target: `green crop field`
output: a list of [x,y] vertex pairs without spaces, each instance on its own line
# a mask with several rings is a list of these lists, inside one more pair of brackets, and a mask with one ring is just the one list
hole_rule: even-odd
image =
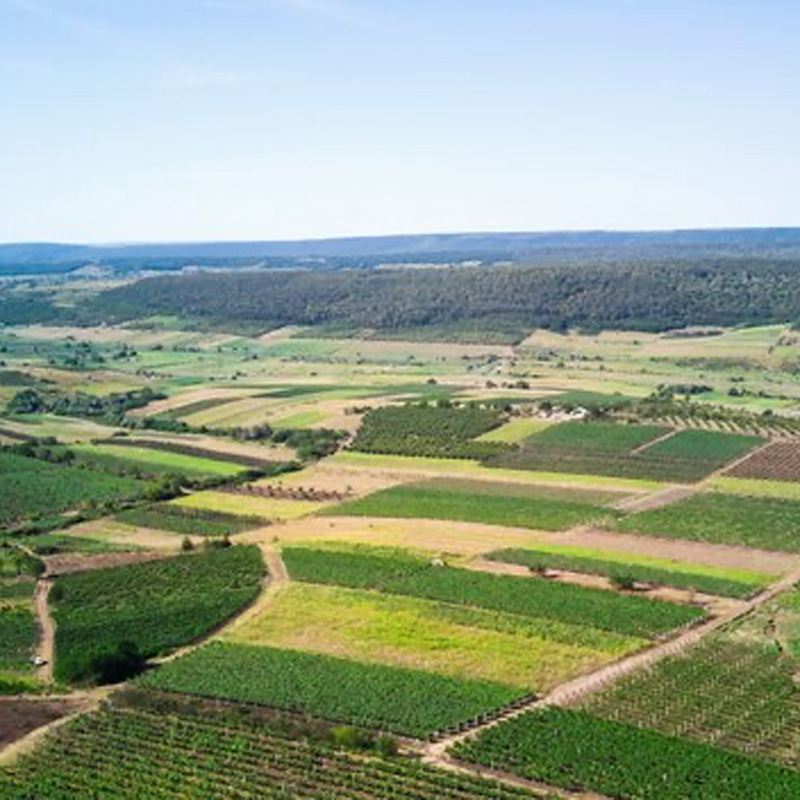
[[612,578],[630,578],[636,581],[731,597],[746,598],[755,594],[767,583],[776,578],[772,575],[742,570],[718,568],[683,562],[584,548],[549,546],[526,548],[508,548],[487,554],[488,559],[500,562],[522,565],[534,570],[557,569],[599,575]]
[[372,591],[310,584],[292,584],[277,595],[263,613],[225,635],[225,641],[243,644],[264,645],[342,656],[365,662],[411,667],[458,678],[489,680],[537,692],[547,691],[569,678],[646,646],[646,640],[598,630],[590,627],[454,605],[412,597],[383,594]]
[[755,755],[793,767],[800,767],[800,699],[795,680],[797,661],[759,643],[728,636],[705,642],[683,654],[662,661],[652,669],[625,679],[605,692],[589,700],[586,706],[592,713],[605,718],[713,744],[724,749]]
[[6,608],[0,600],[0,641],[2,645],[0,649],[0,672],[26,672],[30,670],[32,657],[38,634],[36,619],[29,607],[15,604]]
[[56,675],[67,682],[96,679],[99,659],[115,652],[121,643],[134,643],[143,656],[153,656],[192,641],[231,617],[255,598],[259,590],[264,568],[259,549],[251,546],[220,549],[182,555],[162,560],[58,577],[53,589],[54,613],[56,624]]
[[533,447],[568,449],[572,450],[611,453],[626,453],[669,432],[668,428],[660,426],[642,425],[626,425],[603,422],[566,422],[548,428],[528,438],[527,443]]
[[[539,578],[519,578],[433,565],[421,559],[417,561],[418,569],[412,571],[413,563],[406,557],[400,558],[385,554],[371,555],[366,548],[348,551],[320,550],[299,548],[283,548],[285,563],[293,579],[305,582],[376,588],[388,593],[407,595],[483,609],[594,627],[606,631],[634,637],[655,638],[677,627],[689,624],[703,617],[703,610],[692,606],[684,606],[596,589],[549,582]],[[375,561],[380,558],[386,559],[387,563],[381,572]]]
[[32,519],[135,497],[141,493],[142,484],[136,480],[73,466],[53,464],[35,459],[0,452],[0,495],[3,499],[0,505],[0,525],[8,525],[28,519]]
[[424,736],[508,704],[525,694],[521,690],[485,681],[456,679],[419,671],[373,664],[363,664],[339,658],[277,649],[214,642],[145,675],[140,682],[145,687],[259,704],[321,717],[332,722],[353,724],[416,736]]
[[764,443],[764,439],[758,436],[740,435],[712,431],[692,430],[684,430],[647,448],[648,455],[681,458],[694,458],[721,466],[728,462],[742,457],[755,448]]
[[710,746],[599,718],[580,711],[567,711],[555,708],[525,714],[482,733],[478,738],[456,746],[454,754],[458,759],[507,770],[518,776],[570,789],[593,791],[622,800],[789,800],[800,796],[800,773]]
[[715,492],[699,494],[671,505],[629,516],[617,524],[621,531],[656,536],[792,552],[800,552],[800,502],[781,499],[727,495]]
[[262,526],[264,522],[263,518],[240,516],[206,509],[185,507],[169,503],[161,503],[155,505],[128,510],[117,515],[115,519],[128,525],[172,532],[177,534],[205,536],[220,536],[231,535]]
[[[328,743],[294,736],[280,725],[188,707],[164,713],[157,702],[143,708],[108,708],[72,721],[49,737],[39,750],[22,758],[12,769],[0,769],[0,794],[7,800],[29,800],[35,796],[53,800],[71,800],[76,797],[157,798],[178,796],[191,800],[227,797],[292,798],[336,798],[342,800],[437,800],[448,797],[464,800],[518,800],[537,797],[544,798],[544,794],[480,778],[430,767],[410,758],[382,758],[343,751]],[[114,758],[114,753],[124,753],[124,757]]]
[[119,446],[108,444],[92,444],[90,445],[76,445],[72,448],[88,462],[113,468],[118,467],[123,469],[140,471],[144,473],[232,476],[243,471],[246,467],[221,460],[215,460],[177,453],[141,447]]
[[464,486],[453,484],[422,483],[409,486],[397,486],[335,507],[324,513],[340,516],[365,516],[439,519],[472,522],[547,530],[563,530],[582,524],[593,522],[597,524],[612,519],[617,515],[614,511],[580,502],[572,502],[536,494],[532,489],[528,496],[502,495],[496,487],[483,491],[477,481]]

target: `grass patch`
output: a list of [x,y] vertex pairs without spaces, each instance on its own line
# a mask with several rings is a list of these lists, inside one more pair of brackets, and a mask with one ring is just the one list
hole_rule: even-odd
[[30,609],[17,606],[6,608],[0,606],[0,641],[2,645],[0,649],[0,671],[27,672],[31,670],[31,659],[38,635],[38,628],[35,616]]
[[298,519],[326,508],[328,503],[298,500],[284,500],[273,498],[221,492],[210,490],[188,495],[170,503],[180,508],[208,510],[241,517],[259,517],[266,520],[287,520]]
[[454,725],[507,704],[525,694],[518,689],[484,681],[469,681],[413,670],[374,664],[364,664],[329,656],[269,648],[214,642],[143,677],[140,682],[146,687],[259,704],[320,717],[335,722],[353,724],[416,736],[424,736],[442,728]]
[[664,537],[800,553],[800,503],[782,499],[728,495],[714,492],[699,494],[670,505],[632,515],[618,523],[618,529],[622,531]]
[[800,501],[800,483],[794,483],[782,480],[770,480],[752,479],[723,476],[719,476],[709,480],[705,485],[709,488],[722,493],[746,496],[770,498]]
[[531,436],[544,430],[553,424],[543,419],[529,418],[516,418],[498,428],[480,436],[477,441],[497,442],[509,444],[518,444]]
[[643,647],[644,640],[550,620],[536,619],[363,590],[308,584],[292,584],[280,593],[262,615],[225,635],[225,640],[245,644],[273,646],[349,657],[361,661],[411,667],[456,677],[489,680],[535,691],[545,691],[573,676]]
[[82,457],[91,463],[112,467],[164,474],[175,474],[233,476],[245,470],[244,466],[227,462],[142,447],[96,444],[98,445],[75,445],[73,449]]

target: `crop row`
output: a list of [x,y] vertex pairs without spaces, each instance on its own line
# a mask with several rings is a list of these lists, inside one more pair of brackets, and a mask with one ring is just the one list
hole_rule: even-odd
[[273,466],[275,462],[269,459],[229,452],[216,449],[205,448],[179,442],[121,437],[117,437],[103,442],[119,447],[130,447],[147,449],[210,460],[226,462],[253,469],[269,468]]
[[717,493],[699,493],[673,504],[631,515],[618,523],[619,530],[656,536],[792,552],[800,552],[800,538],[796,535],[800,521],[800,502],[782,499],[740,496]]
[[64,576],[56,581],[52,594],[56,623],[56,676],[69,681],[98,679],[102,660],[115,654],[122,643],[132,643],[145,658],[194,640],[222,623],[255,598],[259,590],[264,568],[259,549],[252,546],[217,549],[154,561]]
[[625,596],[603,590],[551,582],[544,579],[506,576],[430,564],[421,560],[415,564],[406,558],[370,554],[366,551],[345,552],[296,547],[283,548],[283,557],[292,579],[314,583],[328,583],[359,588],[375,588],[388,593],[407,595],[536,618],[551,619],[631,636],[654,638],[703,618],[702,609],[632,596]]
[[599,575],[615,579],[629,578],[637,582],[694,590],[710,594],[740,598],[746,598],[756,593],[764,584],[757,582],[748,582],[705,574],[631,563],[531,549],[509,548],[487,554],[489,560],[526,566],[535,571],[557,569]]
[[403,758],[384,759],[351,754],[317,742],[291,738],[247,722],[176,714],[162,715],[146,711],[107,709],[70,723],[51,736],[43,747],[20,760],[13,771],[0,771],[0,794],[9,800],[28,800],[33,797],[46,797],[50,800],[71,800],[76,797],[110,797],[141,800],[184,798],[191,800],[221,800],[231,798],[335,798],[342,800],[471,800],[508,800],[541,796],[537,793],[475,777],[459,775]]
[[30,665],[31,658],[37,635],[37,626],[35,617],[28,608],[13,607],[7,608],[0,607],[0,670],[20,670]]
[[522,690],[487,681],[454,678],[407,668],[361,663],[334,657],[268,647],[213,642],[142,677],[141,685],[150,688],[263,705],[319,717],[333,722],[353,724],[415,736],[426,736],[435,731],[455,725],[509,704],[525,694]]
[[135,497],[141,493],[142,484],[130,478],[120,477],[78,467],[59,464],[52,464],[36,459],[0,453],[0,525],[7,525],[28,518],[34,518],[66,511],[81,507],[97,506],[107,502]]
[[574,449],[584,451],[611,453],[626,453],[669,432],[669,428],[650,425],[628,425],[609,422],[566,422],[543,429],[527,439],[527,444],[533,447]]
[[209,536],[222,536],[241,532],[264,525],[264,519],[257,517],[238,516],[208,509],[192,508],[165,503],[128,510],[118,514],[116,518],[126,524],[159,530],[165,530],[179,534]]
[[598,716],[697,740],[777,761],[796,768],[800,766],[800,703],[794,677],[797,663],[777,652],[752,644],[717,639],[694,648],[687,653],[661,661],[650,670],[627,678],[588,703],[588,709]]
[[549,530],[564,530],[593,521],[597,523],[620,516],[619,512],[583,503],[537,496],[503,496],[490,492],[484,493],[478,486],[464,490],[446,485],[442,486],[434,483],[405,486],[397,486],[342,504],[324,513],[340,515],[442,519]]
[[509,771],[518,776],[572,789],[593,791],[622,800],[789,800],[800,797],[800,773],[710,746],[621,723],[598,718],[581,711],[568,711],[554,708],[525,714],[484,732],[475,739],[456,746],[452,753],[459,759]]
[[727,471],[727,475],[738,478],[788,481],[795,482],[800,480],[800,442],[792,441],[788,442],[774,442],[757,452]]
[[483,459],[509,450],[508,444],[474,440],[502,423],[501,413],[495,409],[473,407],[433,406],[423,404],[389,407],[370,410],[365,416],[357,437],[352,446],[354,450],[371,453],[450,458]]

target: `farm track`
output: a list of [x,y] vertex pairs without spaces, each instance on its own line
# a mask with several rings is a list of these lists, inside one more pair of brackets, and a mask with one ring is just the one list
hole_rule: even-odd
[[658,444],[674,437],[678,432],[676,429],[670,429],[669,431],[654,439],[652,439],[630,450],[629,455],[639,454],[645,452],[652,447]]
[[[467,731],[443,738],[424,747],[422,751],[422,760],[426,763],[446,769],[476,775],[489,775],[484,768],[451,759],[447,752],[451,747],[465,740],[473,738],[485,731],[533,710],[568,706],[588,695],[606,688],[618,680],[638,670],[647,668],[667,657],[679,654],[721,628],[748,615],[765,603],[782,593],[790,590],[800,579],[800,567],[768,587],[757,596],[706,622],[691,628],[679,636],[647,650],[632,655],[561,685],[544,697],[513,709]],[[588,794],[576,794],[558,790],[554,794],[567,798],[598,798],[603,796]],[[517,785],[519,780],[503,771],[490,773],[497,779]],[[531,787],[554,791],[550,787],[538,786],[532,783],[522,783]]]
[[612,508],[630,513],[637,513],[652,510],[666,506],[692,496],[696,491],[696,487],[680,486],[674,486],[643,496],[635,496],[626,498],[611,506]]
[[52,578],[47,574],[38,580],[35,593],[35,606],[40,632],[39,638],[36,649],[36,656],[40,663],[37,669],[37,676],[42,683],[53,684],[53,663],[55,655],[55,622],[51,614],[49,604],[49,597],[53,584]]

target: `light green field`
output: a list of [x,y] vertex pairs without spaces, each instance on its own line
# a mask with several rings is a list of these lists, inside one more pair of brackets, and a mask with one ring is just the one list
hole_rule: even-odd
[[531,418],[520,418],[514,419],[502,426],[485,434],[478,438],[478,441],[500,442],[503,443],[516,444],[522,442],[530,436],[550,426],[552,423],[546,420]]
[[279,428],[307,428],[318,424],[324,422],[327,416],[324,412],[316,410],[308,410],[271,420],[271,424]]
[[95,445],[79,444],[72,447],[76,452],[85,454],[90,457],[97,456],[100,461],[107,458],[127,467],[138,467],[144,470],[155,468],[161,471],[200,475],[233,476],[245,470],[244,466],[228,462],[145,448],[99,444]]
[[794,483],[786,481],[775,481],[755,479],[748,479],[720,476],[708,480],[705,485],[712,490],[730,494],[757,497],[762,497],[795,500],[800,500],[800,483]]
[[186,496],[171,502],[182,507],[212,510],[242,516],[259,516],[267,520],[287,520],[298,519],[314,513],[330,505],[320,502],[285,500],[263,497],[231,494],[209,490]]
[[453,676],[486,679],[543,692],[572,676],[641,648],[643,640],[602,632],[590,628],[463,608],[418,599],[336,587],[292,584],[281,591],[264,613],[224,635],[225,640],[245,644],[268,645],[352,658],[362,661],[418,668]]
[[650,567],[671,571],[755,584],[765,584],[776,578],[773,574],[738,568],[728,568],[693,562],[649,556],[627,552],[576,546],[556,545],[538,545],[523,548],[535,552],[594,559],[623,565],[634,565]]
[[345,467],[353,467],[439,474],[462,475],[489,480],[504,480],[546,485],[550,484],[582,486],[596,488],[607,488],[611,490],[650,491],[664,488],[664,484],[655,481],[627,478],[614,478],[592,475],[585,475],[488,468],[474,461],[463,459],[443,459],[420,457],[379,455],[348,451],[338,453],[325,462],[331,465],[339,464]]

